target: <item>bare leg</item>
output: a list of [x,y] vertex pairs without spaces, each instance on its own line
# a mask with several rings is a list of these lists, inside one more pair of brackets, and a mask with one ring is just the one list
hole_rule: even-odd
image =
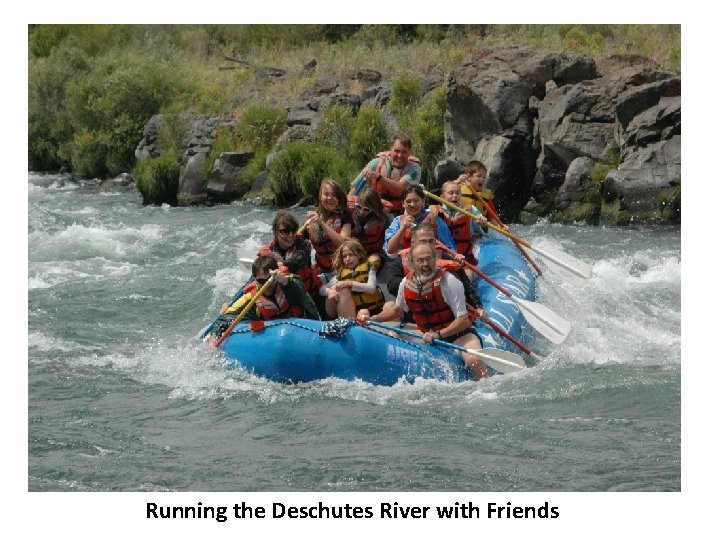
[[356,309],[354,300],[352,296],[351,288],[344,288],[339,291],[339,299],[337,303],[337,316],[354,319],[356,315]]
[[[463,352],[461,356],[466,366],[474,373],[476,381],[488,376],[486,364],[480,358]],[[469,349],[481,349],[482,346],[477,336],[473,334],[467,334],[454,341],[454,343]]]
[[325,309],[327,316],[331,319],[336,318],[338,313],[338,301],[334,299],[327,297],[325,301]]

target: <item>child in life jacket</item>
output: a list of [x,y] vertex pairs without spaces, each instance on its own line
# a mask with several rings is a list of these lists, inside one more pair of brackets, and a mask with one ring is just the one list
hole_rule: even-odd
[[493,224],[508,229],[499,220],[499,216],[493,202],[494,196],[492,191],[486,189],[487,177],[487,167],[480,161],[472,159],[457,180],[461,187],[461,204],[466,205],[470,204],[478,208],[481,214],[487,218]]
[[[456,252],[464,257],[467,262],[472,265],[477,265],[478,261],[473,252],[473,246],[476,239],[487,229],[482,227],[488,220],[472,205],[465,205],[461,203],[461,187],[456,181],[447,181],[441,187],[441,198],[457,206],[478,217],[479,221],[468,216],[468,215],[454,209],[445,204],[438,205],[438,215],[446,222],[456,246]],[[472,276],[469,270],[465,270],[468,276]]]
[[308,227],[306,233],[315,251],[315,262],[318,273],[330,271],[332,266],[332,256],[345,238],[351,237],[352,217],[347,207],[347,196],[341,185],[333,179],[326,178],[321,181],[320,188],[318,209],[307,212]]
[[365,187],[354,202],[352,236],[358,240],[368,255],[368,261],[379,271],[386,255],[383,248],[385,231],[390,223],[389,213],[383,205],[379,194],[373,187]]
[[253,321],[260,320],[269,320],[293,317],[316,319],[320,318],[314,303],[305,290],[302,280],[298,276],[284,273],[280,270],[276,259],[268,255],[262,255],[257,257],[252,266],[252,274],[254,279],[242,289],[242,296],[230,303],[224,303],[221,308],[220,315],[213,324],[210,334],[211,338],[219,336],[230,326],[235,319],[246,307],[259,290],[272,278],[273,281],[245,315],[243,320]]
[[321,286],[320,294],[326,296],[325,311],[330,318],[343,317],[354,319],[358,310],[367,309],[371,314],[378,313],[383,309],[384,297],[377,284],[376,268],[368,262],[366,253],[359,241],[353,238],[345,239],[334,255],[332,268],[335,274],[326,285]]

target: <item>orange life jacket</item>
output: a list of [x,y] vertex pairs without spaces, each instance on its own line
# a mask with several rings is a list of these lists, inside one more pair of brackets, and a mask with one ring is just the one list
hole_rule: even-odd
[[[401,213],[405,210],[402,205],[402,197],[391,194],[387,188],[374,178],[371,182],[372,187],[376,189],[381,196],[382,199],[390,202],[392,206],[392,212],[397,213]],[[390,160],[391,151],[384,151],[377,154],[379,160],[374,172],[386,177],[390,178],[393,170],[391,159]],[[421,164],[421,159],[411,155],[406,166],[392,177],[398,180],[405,176],[412,163]]]
[[[325,235],[319,224],[308,227],[307,231],[311,242],[316,253],[315,261],[320,272],[326,272],[331,271],[332,265],[332,257],[336,249],[331,239]],[[342,216],[339,214],[332,214],[334,215],[325,222],[339,234],[342,229]]]
[[[460,212],[456,212],[452,217],[444,208],[437,206],[439,214],[443,219],[447,225],[457,248],[457,252],[463,255],[470,264],[474,265],[478,262],[473,253],[472,222],[470,217]],[[469,207],[464,209],[469,211]]]
[[361,224],[357,216],[353,214],[353,226],[351,235],[359,240],[367,255],[382,251],[384,243],[384,233],[387,227],[387,223],[379,220],[374,217],[369,219],[365,224]]
[[422,332],[443,330],[455,320],[455,316],[442,296],[441,281],[446,269],[439,267],[435,276],[422,285],[417,282],[412,272],[405,280],[404,295],[405,301],[419,330]]
[[[275,283],[272,297],[261,295],[256,301],[254,308],[259,317],[264,320],[268,320],[292,317],[302,317],[304,313],[302,306],[296,305],[291,305],[285,296],[279,283]],[[258,283],[254,281],[250,284],[248,292],[254,296],[258,289]]]

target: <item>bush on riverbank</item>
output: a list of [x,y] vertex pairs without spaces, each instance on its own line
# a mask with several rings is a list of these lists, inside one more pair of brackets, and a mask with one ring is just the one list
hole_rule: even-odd
[[[188,111],[241,117],[259,106],[284,109],[300,92],[322,76],[343,76],[362,68],[380,71],[396,84],[393,106],[400,105],[399,122],[415,142],[414,152],[421,157],[428,176],[438,144],[436,106],[428,102],[425,114],[416,109],[414,118],[402,118],[409,102],[420,103],[414,76],[397,72],[398,57],[409,74],[446,75],[477,50],[512,44],[578,52],[598,58],[616,54],[642,54],[666,68],[680,69],[680,25],[30,25],[28,33],[29,66],[28,97],[28,168],[41,171],[68,171],[85,176],[109,176],[130,170],[145,121],[157,113]],[[372,148],[374,137],[381,138],[382,127],[376,125],[364,143],[357,132],[346,150],[342,144],[337,147],[360,163],[387,147],[387,138]],[[286,71],[281,79],[266,76],[266,65]],[[301,69],[312,58],[318,63],[310,76]],[[258,144],[270,147],[269,137]]]
[[142,195],[144,204],[153,204],[158,205],[163,203],[176,204],[180,167],[175,155],[171,153],[166,153],[161,156],[147,159],[137,164],[132,171],[132,175],[136,182],[136,186]]

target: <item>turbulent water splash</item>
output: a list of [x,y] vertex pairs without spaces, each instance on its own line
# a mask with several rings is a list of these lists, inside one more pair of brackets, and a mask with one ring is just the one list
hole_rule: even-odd
[[[563,250],[593,265],[593,278],[582,289],[548,270],[538,283],[538,300],[574,324],[568,339],[558,347],[535,335],[529,346],[547,359],[534,369],[477,383],[422,381],[378,387],[358,381],[327,380],[297,385],[275,384],[243,371],[227,369],[221,355],[192,340],[250,275],[237,257],[251,257],[269,238],[273,210],[246,204],[193,208],[143,207],[135,190],[100,191],[92,182],[77,183],[65,176],[30,175],[28,250],[29,462],[31,490],[392,490],[679,490],[680,286],[680,232],[675,228],[634,229],[562,226],[545,223],[513,230],[541,247]],[[615,465],[614,454],[627,452],[625,465],[635,469],[632,480]],[[302,223],[305,209],[292,209]]]

